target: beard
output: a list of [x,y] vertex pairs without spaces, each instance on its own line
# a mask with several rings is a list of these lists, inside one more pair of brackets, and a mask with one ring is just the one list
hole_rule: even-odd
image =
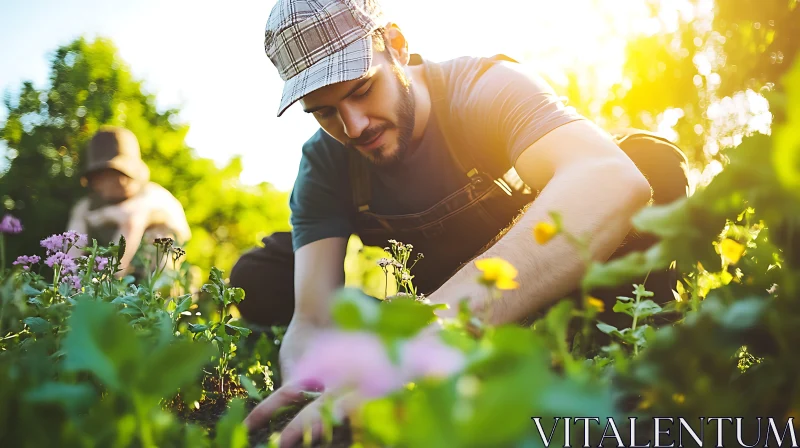
[[400,163],[409,152],[413,133],[415,117],[415,99],[411,84],[399,67],[393,67],[392,71],[395,75],[395,82],[398,89],[399,99],[395,110],[397,118],[397,123],[387,123],[368,129],[355,141],[348,142],[347,146],[352,149],[360,142],[367,142],[386,130],[397,129],[398,133],[395,150],[391,151],[391,142],[385,144],[368,153],[360,152],[366,159],[373,164],[380,167],[390,167]]

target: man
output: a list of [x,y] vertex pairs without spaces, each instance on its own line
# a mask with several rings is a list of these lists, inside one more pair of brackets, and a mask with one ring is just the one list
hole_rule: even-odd
[[89,187],[89,194],[77,202],[71,212],[68,229],[78,231],[98,240],[98,244],[103,245],[118,241],[120,234],[126,237],[127,248],[120,263],[124,273],[128,269],[145,235],[147,239],[163,237],[170,237],[181,243],[188,241],[191,234],[182,205],[171,193],[159,185],[149,181],[149,169],[141,158],[138,141],[131,131],[118,127],[102,127],[91,139],[87,153],[87,163],[81,181]]
[[[367,245],[385,246],[390,237],[412,245],[426,256],[415,268],[415,283],[431,302],[450,305],[441,316],[453,316],[459,300],[469,296],[472,310],[491,308],[491,319],[497,324],[520,321],[576,289],[585,267],[576,249],[561,237],[545,245],[536,245],[531,231],[537,223],[550,220],[549,211],[561,213],[565,227],[575,235],[591,234],[591,258],[604,261],[614,254],[631,230],[631,216],[651,201],[651,188],[646,178],[610,135],[562,104],[549,86],[540,78],[504,58],[460,58],[437,65],[411,53],[400,27],[385,20],[374,0],[279,0],[267,22],[265,50],[285,82],[278,116],[297,101],[322,127],[304,146],[299,172],[291,198],[293,232],[265,239],[266,246],[244,255],[232,271],[231,282],[246,289],[241,311],[246,318],[264,323],[290,322],[280,351],[284,385],[249,414],[246,422],[251,429],[263,425],[278,408],[297,398],[306,385],[292,383],[292,367],[312,337],[331,323],[329,304],[332,293],[344,284],[343,263],[348,236],[356,232]],[[501,256],[519,269],[519,287],[494,303],[486,289],[474,280],[480,275],[471,259]],[[312,422],[315,434],[320,431],[319,399],[306,407],[283,431],[282,447],[300,439],[304,422]],[[294,278],[294,285],[280,279]]]

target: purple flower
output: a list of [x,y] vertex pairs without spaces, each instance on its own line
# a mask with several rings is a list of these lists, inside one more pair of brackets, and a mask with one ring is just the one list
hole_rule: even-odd
[[77,271],[77,265],[72,257],[62,252],[57,252],[50,256],[45,260],[45,264],[52,268],[56,265],[61,265],[61,272],[64,274],[75,274]]
[[54,234],[40,242],[41,246],[47,250],[48,255],[54,253],[61,252],[65,251],[64,242],[64,236],[59,234]]
[[6,233],[13,234],[20,233],[23,229],[22,225],[18,219],[7,213],[0,222],[0,233]]
[[24,256],[19,256],[13,264],[13,265],[32,264],[38,263],[41,260],[39,256],[35,255],[31,256],[27,256],[23,255]]
[[62,283],[65,283],[69,285],[74,289],[76,290],[80,290],[81,288],[81,282],[80,278],[76,275],[69,275],[71,276],[67,276],[62,279]]
[[104,270],[108,263],[109,259],[106,257],[96,257],[95,260],[96,264],[95,268],[98,272]]
[[69,230],[63,234],[64,239],[67,244],[76,246],[77,247],[83,247],[87,245],[88,239],[87,235],[83,234],[79,234],[77,231]]

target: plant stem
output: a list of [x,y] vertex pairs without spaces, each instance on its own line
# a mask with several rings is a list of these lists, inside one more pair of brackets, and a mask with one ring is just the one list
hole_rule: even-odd
[[54,299],[58,297],[57,285],[60,278],[61,269],[61,265],[60,263],[55,265],[56,267],[54,271],[53,288]]
[[[631,333],[635,332],[637,325],[639,311],[639,307],[641,296],[641,287],[637,287],[635,293],[636,298],[635,299],[633,321],[631,329]],[[634,355],[638,357],[638,341],[634,341]]]
[[1,231],[0,234],[0,275],[4,275],[5,273],[6,258],[5,257],[5,248],[4,235]]

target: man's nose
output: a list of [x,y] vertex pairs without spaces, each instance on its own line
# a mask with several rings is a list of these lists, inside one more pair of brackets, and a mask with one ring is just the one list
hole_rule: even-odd
[[369,119],[367,115],[357,108],[351,107],[342,107],[339,112],[340,118],[341,119],[344,131],[348,138],[353,139],[359,138],[369,125]]

